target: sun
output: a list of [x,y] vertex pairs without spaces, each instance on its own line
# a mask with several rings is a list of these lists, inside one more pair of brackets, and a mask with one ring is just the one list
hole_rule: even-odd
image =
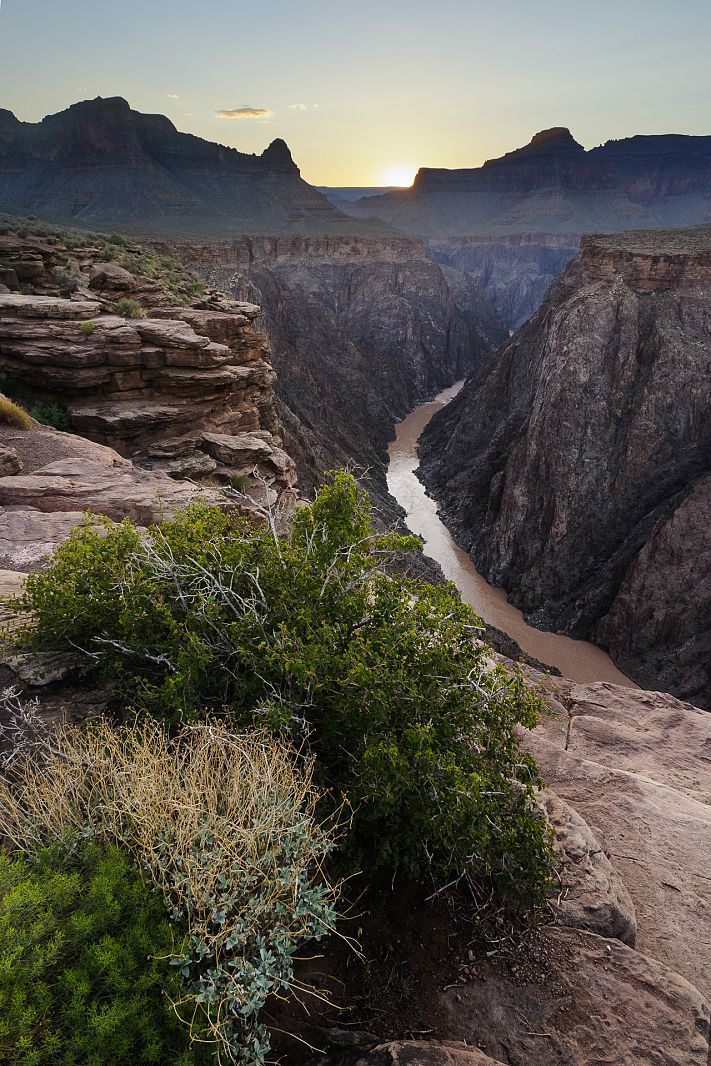
[[401,165],[397,166],[393,166],[384,171],[382,184],[388,186],[409,187],[413,184],[417,171],[417,167],[408,165]]

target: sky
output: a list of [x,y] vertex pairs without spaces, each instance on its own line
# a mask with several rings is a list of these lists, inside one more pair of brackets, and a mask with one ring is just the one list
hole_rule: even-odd
[[81,99],[121,95],[137,110],[168,115],[179,129],[248,152],[260,152],[277,136],[287,141],[305,179],[314,184],[345,186],[408,184],[419,166],[471,167],[528,142],[536,130],[566,125],[586,148],[635,133],[711,134],[711,4],[706,0],[521,0],[331,0],[0,0],[0,104],[25,121],[36,121]]

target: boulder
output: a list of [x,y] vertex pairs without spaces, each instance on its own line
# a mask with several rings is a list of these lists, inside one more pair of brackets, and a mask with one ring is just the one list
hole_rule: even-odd
[[[0,515],[0,567],[15,571],[30,572],[41,569],[46,565],[47,558],[69,535],[74,528],[81,523],[83,516],[81,510],[58,511],[46,513],[34,508],[10,507],[3,505]],[[3,481],[12,481],[9,477]]]
[[568,686],[574,714],[565,723],[554,717],[544,719],[536,731],[526,735],[525,745],[536,757],[546,784],[583,816],[621,877],[634,905],[637,923],[636,948],[679,972],[707,997],[711,997],[711,942],[708,932],[711,922],[711,805],[708,798],[710,716],[669,697],[601,684],[590,686]]
[[447,1016],[444,1032],[479,1048],[495,1059],[516,1066],[708,1066],[710,1008],[702,994],[678,973],[616,940],[573,929],[545,928],[520,943],[513,959],[492,959],[477,964],[475,979],[441,992],[441,1002]]
[[22,469],[22,462],[15,448],[11,447],[4,447],[0,446],[0,477],[19,473]]
[[588,825],[573,808],[552,791],[546,790],[542,797],[542,804],[554,832],[554,843],[557,861],[557,884],[549,905],[558,922],[562,925],[590,931],[603,936],[616,938],[634,948],[637,933],[634,905],[620,876],[610,862]]
[[134,277],[131,273],[114,262],[96,262],[88,268],[89,285],[90,289],[117,291],[130,291],[136,288],[136,282]]

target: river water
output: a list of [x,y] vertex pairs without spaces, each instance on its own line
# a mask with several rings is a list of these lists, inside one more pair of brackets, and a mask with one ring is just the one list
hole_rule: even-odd
[[391,494],[406,511],[408,528],[424,539],[424,553],[439,563],[446,577],[456,584],[464,602],[472,606],[483,620],[512,637],[527,654],[550,666],[557,667],[563,676],[580,683],[604,681],[636,688],[632,681],[619,671],[605,652],[593,644],[531,627],[524,620],[522,613],[507,601],[505,591],[489,584],[477,571],[469,555],[457,545],[439,517],[437,503],[426,494],[424,487],[415,474],[419,462],[416,449],[419,438],[432,417],[456,395],[464,382],[458,382],[438,395],[433,401],[420,405],[406,418],[396,426],[396,438],[389,448],[388,486]]

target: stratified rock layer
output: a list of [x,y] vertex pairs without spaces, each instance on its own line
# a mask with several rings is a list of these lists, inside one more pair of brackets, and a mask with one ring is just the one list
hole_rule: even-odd
[[672,234],[634,234],[584,240],[581,261],[572,265],[536,316],[470,379],[459,397],[432,422],[423,439],[423,470],[428,486],[443,503],[448,521],[488,579],[502,586],[535,624],[600,641],[625,673],[646,686],[666,689],[703,706],[711,706],[709,667],[711,635],[711,227]]
[[134,459],[138,464],[170,475],[239,484],[260,503],[293,509],[294,464],[283,450],[272,387],[275,379],[266,338],[251,326],[260,309],[250,304],[235,305],[233,313],[189,308],[156,309],[150,317],[128,319],[114,314],[102,314],[99,302],[8,294],[0,296],[0,372],[40,397],[59,401],[66,407],[77,432]]

